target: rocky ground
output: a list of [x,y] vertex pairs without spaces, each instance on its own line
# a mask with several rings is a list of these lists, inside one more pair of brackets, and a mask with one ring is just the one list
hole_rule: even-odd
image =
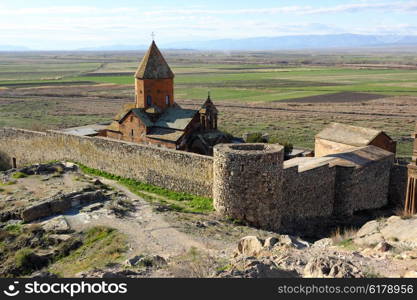
[[298,237],[259,230],[211,214],[195,214],[173,211],[158,203],[149,203],[117,182],[84,174],[74,164],[55,162],[0,172],[0,277],[7,277],[171,277],[245,277],[249,278],[272,277],[417,277],[417,216],[393,216],[370,221],[358,229],[340,230],[330,236],[304,240]]

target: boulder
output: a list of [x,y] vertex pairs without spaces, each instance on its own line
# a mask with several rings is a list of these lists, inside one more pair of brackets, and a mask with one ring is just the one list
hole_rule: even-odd
[[360,269],[352,263],[348,261],[343,260],[333,257],[315,257],[310,260],[307,264],[304,270],[304,277],[309,278],[363,278],[364,276]]
[[385,240],[383,235],[380,233],[375,233],[368,235],[360,237],[361,238],[356,238],[352,241],[356,244],[360,246],[373,246],[378,244],[384,241]]
[[42,202],[44,203],[37,204],[29,207],[23,210],[21,214],[21,219],[22,217],[23,221],[28,222],[44,217],[51,215],[52,215],[52,211],[49,202]]
[[381,230],[381,234],[384,236],[385,240],[393,241],[397,241],[399,243],[409,247],[417,247],[417,217],[406,219],[397,219],[392,221],[385,226]]
[[358,231],[355,236],[355,238],[361,238],[370,235],[372,235],[379,232],[380,223],[376,220],[375,220],[368,222],[361,227]]
[[238,246],[236,251],[235,251],[237,255],[254,256],[258,255],[261,250],[263,250],[264,241],[255,236],[246,236],[239,241]]
[[317,241],[313,243],[312,247],[321,248],[327,248],[333,246],[333,240],[330,238],[322,238],[324,239],[317,240]]

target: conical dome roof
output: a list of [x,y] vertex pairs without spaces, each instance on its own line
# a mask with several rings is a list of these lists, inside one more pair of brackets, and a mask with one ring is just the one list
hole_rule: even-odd
[[174,75],[161,53],[156,45],[154,40],[151,45],[142,60],[134,76],[139,79],[170,79],[174,78]]

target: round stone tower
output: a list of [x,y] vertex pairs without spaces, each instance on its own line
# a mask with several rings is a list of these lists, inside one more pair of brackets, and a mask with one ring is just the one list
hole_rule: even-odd
[[284,149],[282,146],[271,144],[219,144],[214,147],[214,177],[213,194],[214,206],[217,212],[225,216],[246,222],[254,226],[275,231],[279,228],[281,219],[280,208],[282,193],[282,180]]

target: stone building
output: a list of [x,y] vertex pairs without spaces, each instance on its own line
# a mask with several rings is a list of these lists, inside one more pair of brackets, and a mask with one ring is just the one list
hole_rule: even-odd
[[385,132],[373,129],[360,127],[337,123],[332,123],[315,136],[315,156],[320,157],[336,153],[340,153],[360,147],[372,145],[380,148],[395,154],[396,152],[396,142],[389,137]]
[[229,137],[218,130],[218,112],[209,95],[207,99],[199,109],[183,109],[174,101],[174,74],[167,63],[153,40],[149,49],[143,58],[135,74],[135,102],[126,104],[114,118],[111,124],[99,133],[100,136],[137,143],[154,144],[173,149],[193,152],[210,155],[215,144],[229,141]]

